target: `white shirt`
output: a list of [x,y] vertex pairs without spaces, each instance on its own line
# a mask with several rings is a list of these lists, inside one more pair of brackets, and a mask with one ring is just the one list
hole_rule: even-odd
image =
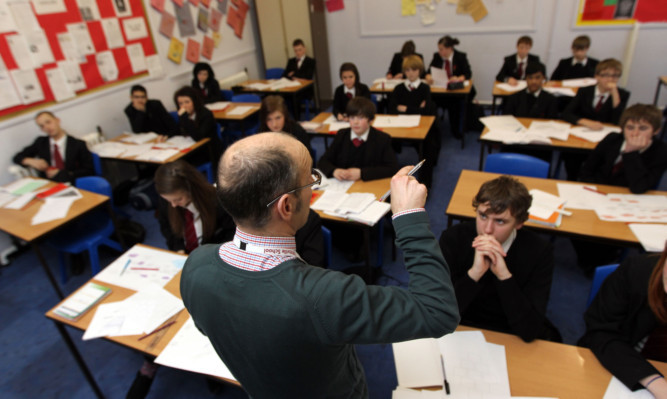
[[300,69],[305,58],[305,56],[298,59],[297,60],[297,69]]
[[65,159],[67,135],[65,133],[60,139],[56,140],[50,138],[49,142],[51,158],[51,166],[55,167],[54,144],[57,145],[63,162],[64,164],[66,157]]
[[202,244],[203,232],[203,227],[201,218],[199,212],[191,201],[190,204],[184,208],[188,209],[193,215],[193,222],[195,229],[197,240],[200,245]]
[[574,66],[579,63],[580,64],[583,66],[586,66],[587,62],[587,58],[581,61],[577,61],[576,58],[573,57],[572,60],[572,66]]
[[528,94],[532,94],[535,98],[538,98],[539,94],[540,96],[541,90],[542,89],[540,89],[533,93],[530,92],[529,89],[526,89],[526,93]]
[[609,92],[605,93],[600,92],[598,87],[596,85],[595,89],[595,93],[592,105],[594,109],[597,105],[599,101],[600,96],[604,97],[602,103],[604,104],[607,100],[610,95],[610,93]]
[[404,84],[409,91],[411,86],[416,90],[419,86],[421,82],[422,81],[418,78],[413,82],[411,82],[407,80],[404,83]]
[[355,139],[359,139],[365,142],[367,141],[370,129],[370,128],[364,132],[360,137],[351,130],[351,134],[350,138],[351,140]]
[[344,88],[344,94],[347,95],[347,93],[351,93],[352,97],[356,96],[355,95],[355,87],[353,87],[350,89],[347,88],[347,86],[343,86]]
[[503,249],[505,252],[506,253],[509,251],[511,246],[516,238],[517,233],[516,229],[514,229],[509,236],[506,241],[501,244]]

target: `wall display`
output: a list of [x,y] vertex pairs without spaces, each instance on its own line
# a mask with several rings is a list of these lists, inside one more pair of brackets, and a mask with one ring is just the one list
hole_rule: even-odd
[[623,25],[632,24],[636,22],[645,23],[662,23],[667,22],[667,1],[661,0],[580,0],[577,21],[577,26],[610,25]]
[[11,117],[22,111],[27,111],[55,101],[64,101],[96,89],[102,89],[118,82],[146,75],[145,57],[156,54],[156,49],[151,36],[142,0],[28,0],[22,1],[0,2],[0,56],[8,72],[0,77],[0,84],[3,90],[0,100],[0,117]]

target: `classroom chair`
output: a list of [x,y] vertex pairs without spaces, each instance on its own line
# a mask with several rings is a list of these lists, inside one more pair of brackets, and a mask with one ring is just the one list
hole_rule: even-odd
[[237,94],[232,96],[231,101],[234,103],[261,103],[261,99],[259,95],[255,94],[245,93],[243,94]]
[[609,264],[611,265],[600,266],[596,268],[594,274],[589,294],[586,305],[586,308],[588,308],[599,290],[603,282],[620,264]]
[[537,158],[528,155],[511,153],[495,153],[487,156],[484,167],[484,172],[489,172],[530,177],[547,178],[549,171],[549,163]]
[[179,122],[179,118],[178,111],[170,111],[169,113],[174,120],[178,125]]
[[[240,124],[229,124],[228,126],[231,131],[230,134],[237,135],[247,135],[251,135],[257,133],[259,130],[259,116],[254,116]],[[234,103],[261,103],[261,98],[256,94],[250,94],[246,93],[244,94],[238,94],[233,96],[231,101]],[[242,126],[245,126],[245,128],[241,129]]]
[[231,101],[232,97],[233,97],[234,93],[232,90],[228,89],[221,89],[220,91],[222,99],[222,101]]
[[270,68],[266,70],[266,74],[265,75],[266,79],[280,79],[282,76],[284,72],[284,68]]
[[95,174],[96,176],[103,177],[103,175],[102,164],[101,159],[97,153],[91,152]]
[[332,238],[331,231],[327,227],[323,226],[321,228],[323,236],[324,242],[324,248],[325,268],[329,268],[332,263]]
[[[48,238],[47,244],[58,251],[62,284],[67,282],[67,265],[64,254],[77,254],[88,250],[92,276],[96,275],[100,270],[98,250],[99,245],[105,245],[120,252],[123,250],[120,244],[109,237],[116,231],[113,222],[106,209],[102,209],[83,217],[79,222],[69,226]],[[74,185],[78,188],[107,196],[113,202],[111,186],[106,179],[96,176],[77,178]]]

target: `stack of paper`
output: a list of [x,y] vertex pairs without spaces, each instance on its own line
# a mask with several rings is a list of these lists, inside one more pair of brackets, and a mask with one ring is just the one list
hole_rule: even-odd
[[405,115],[391,116],[387,115],[385,116],[377,116],[373,122],[373,126],[377,128],[406,128],[415,127],[419,126],[421,115]]
[[304,121],[303,122],[299,122],[304,129],[308,132],[314,133],[316,132],[321,128],[323,124],[321,123]]
[[164,143],[160,143],[153,145],[153,147],[162,148],[164,145],[164,148],[172,147],[175,149],[181,150],[189,148],[196,143],[192,137],[188,136],[177,135],[170,138]]
[[179,150],[173,149],[166,149],[152,148],[147,151],[137,155],[135,159],[140,160],[148,161],[163,162],[170,158],[179,153]]
[[226,109],[231,103],[232,102],[222,101],[204,105],[210,110],[213,111],[222,111]]
[[38,190],[50,181],[44,179],[22,178],[5,186],[0,189],[0,206],[9,209],[19,210],[29,203],[35,196]]
[[562,217],[564,213],[572,215],[568,212],[562,210],[566,201],[549,193],[537,189],[533,189],[529,191],[532,197],[532,203],[529,212],[529,221],[551,227],[559,227],[562,221]]
[[575,97],[575,93],[573,89],[566,87],[543,87],[543,90],[552,94],[556,96]]
[[106,141],[96,145],[92,148],[92,152],[96,153],[101,157],[107,157],[105,158],[114,157],[118,157],[122,155],[126,151],[129,146],[120,142]]
[[662,252],[665,247],[665,243],[667,242],[667,224],[657,224],[631,223],[629,226],[631,230],[647,252]]
[[54,310],[55,313],[69,320],[77,320],[99,301],[111,293],[111,289],[101,285],[90,282],[76,292]]
[[551,144],[550,138],[539,129],[535,129],[533,132],[529,132],[514,116],[508,115],[502,116],[491,116],[480,118],[480,121],[490,130],[482,137],[486,140],[496,141],[508,144],[525,144],[534,143]]
[[667,223],[667,197],[660,195],[611,194],[606,194],[606,201],[600,201],[595,204],[595,210],[599,218],[604,221],[627,222],[650,223]]
[[524,80],[519,80],[515,86],[513,86],[508,83],[500,83],[496,85],[497,88],[504,91],[511,92],[517,92],[527,88],[527,82]]
[[569,133],[575,136],[591,142],[597,143],[599,142],[610,133],[614,132],[618,133],[622,132],[620,127],[614,127],[604,126],[602,130],[592,130],[588,128],[579,126],[580,127],[572,127],[569,131]]
[[597,84],[597,80],[594,78],[582,78],[578,79],[567,79],[562,81],[562,86],[565,87],[582,87],[591,86]]
[[31,221],[32,225],[48,222],[59,219],[65,218],[74,202],[82,197],[81,193],[74,187],[69,187],[68,189],[62,190],[55,194],[46,198],[37,213],[33,217]]
[[121,141],[129,143],[139,144],[143,144],[151,141],[157,138],[157,134],[153,132],[143,133],[131,133],[125,132],[126,137],[123,137]]
[[567,123],[559,122],[551,120],[552,121],[532,121],[530,126],[527,132],[529,135],[533,135],[542,137],[547,138],[553,138],[564,141],[568,140],[570,125]]
[[375,195],[368,193],[347,193],[340,191],[326,190],[322,196],[311,206],[312,209],[322,211],[330,215],[348,219],[372,226],[376,224],[390,209],[390,203],[376,201]]
[[[274,80],[269,80],[269,82],[263,89],[258,90],[275,90],[275,91],[286,88],[293,87],[297,87],[302,86],[300,82],[296,80],[292,80],[285,78]],[[258,86],[258,84],[253,84],[249,86]]]
[[123,154],[122,153],[123,158],[131,158],[139,156],[151,150],[153,146],[152,144],[140,144],[138,145],[126,145],[126,149]]
[[240,106],[240,105],[235,107],[227,113],[227,114],[231,116],[234,115],[242,115],[258,107],[250,105],[249,107],[248,105]]
[[331,191],[343,192],[344,194],[354,183],[354,181],[344,180],[339,180],[335,178],[328,178],[322,175],[322,180],[320,184],[313,187],[314,190]]

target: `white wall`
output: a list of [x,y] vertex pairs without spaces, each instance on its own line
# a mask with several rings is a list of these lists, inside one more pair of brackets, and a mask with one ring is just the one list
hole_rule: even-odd
[[[446,33],[460,39],[459,50],[467,53],[473,72],[473,77],[479,100],[490,100],[494,78],[501,66],[503,57],[515,52],[515,43],[520,35],[529,34],[535,42],[531,53],[538,54],[551,74],[560,59],[571,55],[570,47],[572,39],[581,34],[588,34],[592,40],[590,55],[599,59],[613,57],[623,61],[631,27],[575,28],[574,21],[579,0],[536,0],[538,5],[533,20],[528,24],[507,18],[505,29],[515,26],[532,26],[532,29],[508,31],[493,28],[485,28],[483,19],[479,24],[479,31],[472,31],[468,28],[452,28],[442,16],[442,7],[451,7],[448,11],[452,18],[470,18],[466,16],[453,16],[453,7],[442,1],[438,4],[437,34],[431,26],[422,28],[423,34],[389,34],[373,36],[362,36],[361,18],[379,18],[390,11],[393,18],[401,19],[397,7],[388,7],[374,15],[361,15],[358,1],[347,0],[344,10],[327,14],[327,24],[331,61],[330,69],[336,73],[343,62],[354,62],[359,69],[362,81],[367,84],[386,73],[393,54],[399,51],[404,41],[411,39],[415,41],[418,53],[423,53],[427,66],[437,48],[437,40]],[[626,89],[631,91],[630,102],[652,103],[658,76],[667,74],[667,45],[664,38],[667,33],[667,24],[641,26]],[[502,2],[508,8],[523,0],[483,0],[490,7]],[[663,89],[658,104],[664,106],[667,102],[667,90]],[[420,29],[419,16],[413,17],[415,30]],[[338,77],[333,75],[332,80],[334,88],[341,83]],[[388,20],[385,31],[391,30],[394,21]],[[390,5],[399,0],[392,0]]]

